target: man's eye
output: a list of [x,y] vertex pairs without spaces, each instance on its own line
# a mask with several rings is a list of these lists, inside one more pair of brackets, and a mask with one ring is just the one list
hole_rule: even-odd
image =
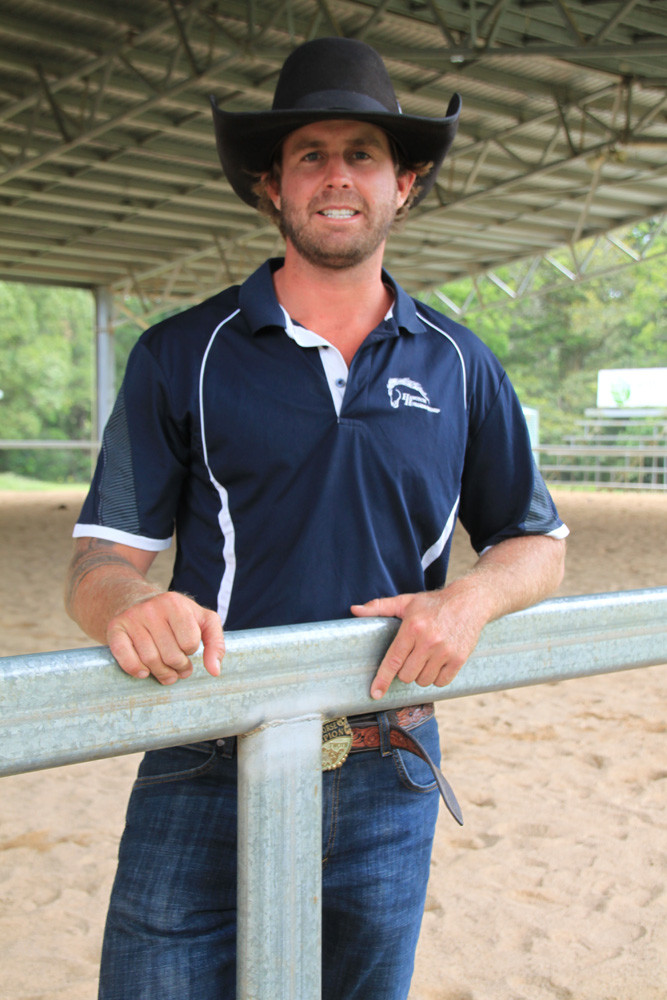
[[319,159],[320,155],[318,151],[311,151],[313,152],[306,153],[303,158],[305,162],[315,162]]

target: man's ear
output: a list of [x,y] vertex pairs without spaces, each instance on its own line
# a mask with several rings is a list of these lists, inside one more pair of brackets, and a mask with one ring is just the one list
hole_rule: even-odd
[[397,173],[397,209],[399,209],[404,205],[408,198],[417,176],[414,171],[404,170]]
[[270,199],[277,211],[280,211],[281,201],[279,184],[276,178],[268,172],[261,175],[261,180]]

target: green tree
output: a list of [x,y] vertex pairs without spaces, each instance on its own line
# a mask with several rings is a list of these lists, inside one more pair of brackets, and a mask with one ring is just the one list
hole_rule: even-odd
[[[572,284],[511,302],[501,292],[486,310],[468,313],[465,321],[493,350],[505,366],[523,404],[540,410],[540,438],[545,442],[557,442],[574,430],[585,409],[596,407],[598,370],[604,368],[667,367],[667,306],[664,258],[657,253],[667,251],[667,236],[661,236],[662,243],[654,248],[656,254],[630,268],[602,277]],[[443,288],[447,297],[460,307],[474,290],[472,282],[459,281]],[[638,250],[651,236],[654,223],[649,221],[624,236]],[[498,276],[510,286],[516,285],[526,264],[520,264],[500,270]],[[432,304],[448,311],[436,296]],[[580,246],[580,255],[588,248]]]
[[[0,282],[0,388],[3,394],[0,404],[0,437],[11,439],[85,439],[90,437],[94,370],[93,304],[91,294],[83,290]],[[59,481],[86,480],[90,471],[90,458],[87,453],[63,450],[26,450],[0,450],[0,469],[38,478]]]

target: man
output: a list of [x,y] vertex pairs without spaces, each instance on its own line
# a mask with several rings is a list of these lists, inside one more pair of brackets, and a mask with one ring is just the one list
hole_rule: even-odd
[[[108,645],[126,673],[169,685],[192,673],[190,657],[203,642],[205,668],[217,676],[224,651],[222,624],[233,629],[360,616],[396,616],[402,623],[370,686],[379,701],[393,679],[444,686],[455,677],[488,621],[546,596],[560,582],[566,532],[534,464],[520,406],[498,362],[471,333],[411,299],[382,269],[383,248],[397,213],[426,196],[454,136],[461,102],[455,95],[444,120],[402,116],[381,58],[363,42],[320,38],[295,50],[283,66],[271,112],[232,114],[213,108],[219,151],[228,180],[242,199],[275,215],[285,238],[285,259],[268,262],[243,283],[146,332],[134,350],[108,427],[95,479],[75,532],[79,538],[69,577],[69,611],[89,635]],[[101,1000],[217,1000],[234,997],[236,776],[233,739],[147,753],[132,794],[106,930],[100,987]],[[406,1000],[421,919],[440,789],[456,814],[438,770],[439,744],[432,704],[340,722],[353,733],[353,753],[324,776],[323,857],[323,997],[327,1000]],[[472,572],[444,587],[448,555],[457,514],[481,555]],[[171,591],[165,594],[144,578],[157,550],[168,546],[175,525],[178,542]]]

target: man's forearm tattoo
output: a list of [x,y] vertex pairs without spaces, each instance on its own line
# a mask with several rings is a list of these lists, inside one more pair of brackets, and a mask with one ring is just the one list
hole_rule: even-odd
[[86,547],[77,550],[71,562],[67,585],[67,600],[70,604],[74,595],[81,582],[92,572],[101,567],[106,567],[116,565],[130,568],[137,572],[130,562],[120,555],[112,551],[114,543],[103,539],[92,538],[87,541]]

